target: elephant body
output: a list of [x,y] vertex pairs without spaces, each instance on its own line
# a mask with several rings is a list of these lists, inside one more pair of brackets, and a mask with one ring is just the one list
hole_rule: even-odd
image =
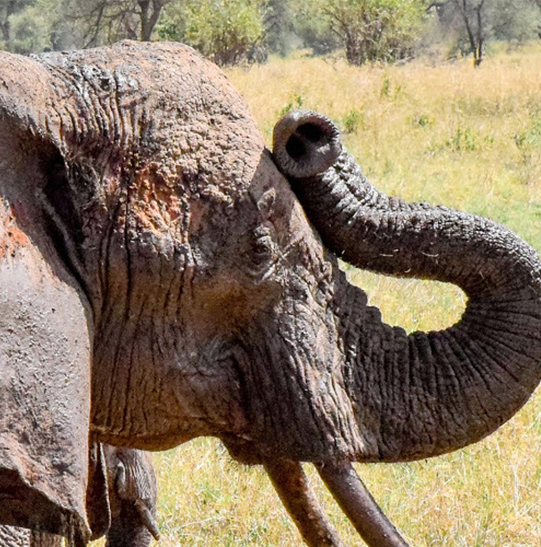
[[[120,43],[114,47],[25,58],[0,52],[0,306],[0,521],[61,534],[80,546],[89,540],[91,519],[85,509],[88,432],[93,442],[160,451],[205,434],[219,437],[238,461],[264,465],[307,544],[342,545],[318,506],[299,462],[313,462],[367,543],[378,547],[406,545],[351,471],[351,461],[402,461],[438,455],[474,442],[496,429],[524,404],[541,379],[541,263],[536,252],[505,228],[482,218],[425,204],[411,204],[377,193],[342,146],[333,123],[314,113],[293,113],[277,124],[273,154],[266,147],[244,103],[221,72],[185,45]],[[469,297],[468,306],[460,323],[438,333],[412,333],[385,324],[362,290],[349,284],[338,264],[338,256],[358,266],[389,274],[442,280],[460,285]]]

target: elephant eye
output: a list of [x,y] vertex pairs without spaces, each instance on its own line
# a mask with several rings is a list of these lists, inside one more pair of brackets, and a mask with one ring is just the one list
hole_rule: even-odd
[[272,239],[269,235],[256,238],[252,249],[253,261],[257,264],[264,262],[272,258],[273,254],[274,247]]
[[251,269],[253,275],[259,275],[266,269],[270,267],[274,260],[275,254],[275,244],[269,227],[261,226],[256,229],[253,233],[250,256],[250,261],[252,265]]
[[268,236],[257,238],[252,249],[253,259],[255,263],[260,263],[272,257],[273,251],[273,246],[272,237]]

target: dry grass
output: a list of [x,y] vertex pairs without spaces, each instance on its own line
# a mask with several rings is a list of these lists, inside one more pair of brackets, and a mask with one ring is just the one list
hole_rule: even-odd
[[[378,188],[406,198],[441,203],[488,216],[509,226],[541,251],[541,48],[533,46],[516,52],[502,52],[485,62],[480,70],[474,70],[469,61],[437,66],[417,62],[399,67],[349,67],[342,61],[305,58],[274,60],[265,66],[231,70],[229,75],[247,100],[269,143],[273,125],[281,113],[291,107],[316,109],[334,118],[346,133],[345,142]],[[448,456],[411,464],[358,466],[361,474],[386,512],[415,546],[458,546],[531,547],[541,544],[541,397],[535,396],[520,414],[485,441]],[[203,438],[171,452],[154,456],[161,486],[159,514],[163,547],[182,545],[215,546],[239,545],[290,546],[303,544],[261,470],[235,465],[216,441]],[[463,309],[463,297],[457,289],[433,283],[392,280],[352,270],[352,279],[368,291],[372,302],[381,307],[385,320],[412,330],[444,327],[455,321]],[[315,476],[313,481],[332,518],[350,545],[362,545]]]

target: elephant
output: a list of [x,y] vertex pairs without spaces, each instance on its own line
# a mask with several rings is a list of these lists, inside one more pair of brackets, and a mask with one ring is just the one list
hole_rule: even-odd
[[108,481],[108,491],[111,521],[106,533],[106,547],[148,547],[153,536],[158,542],[160,535],[156,521],[157,499],[157,489],[156,478],[150,457],[147,453],[136,449],[114,447],[109,445],[103,445]]
[[[148,547],[152,536],[159,541],[159,531],[155,520],[157,501],[157,491],[156,478],[150,458],[147,453],[134,449],[93,445],[90,452],[90,480],[94,482],[94,488],[89,490],[95,495],[87,497],[87,512],[93,515],[93,539],[106,535],[106,547]],[[5,547],[62,547],[62,536],[10,526],[0,525],[0,546]],[[101,489],[104,484],[107,488],[107,493],[101,496]]]
[[60,536],[28,530],[29,529],[0,525],[0,544],[4,547],[62,547],[62,539]]
[[[301,464],[312,463],[365,542],[372,547],[398,547],[408,545],[357,476],[352,462],[400,462],[435,456],[461,448],[492,433],[524,405],[541,379],[541,262],[536,251],[507,228],[471,214],[385,196],[370,185],[343,146],[337,128],[325,117],[312,112],[293,112],[278,122],[270,151],[242,99],[219,69],[188,47],[177,44],[123,42],[113,46],[29,57],[0,52],[0,367],[0,522],[64,535],[76,547],[87,544],[92,528],[85,508],[88,441],[147,450],[166,450],[201,436],[217,436],[237,461],[264,467],[305,542],[312,547],[344,545],[319,505]],[[362,290],[349,282],[339,266],[339,258],[356,266],[391,275],[432,279],[457,284],[469,298],[461,321],[439,332],[411,332],[385,324]]]

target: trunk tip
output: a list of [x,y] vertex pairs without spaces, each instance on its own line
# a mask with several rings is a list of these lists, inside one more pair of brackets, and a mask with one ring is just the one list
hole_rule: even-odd
[[276,163],[279,168],[287,177],[300,178],[311,177],[323,172],[336,161],[342,150],[339,130],[330,119],[316,112],[297,110],[287,114],[280,119],[275,126],[273,137],[273,152]]

